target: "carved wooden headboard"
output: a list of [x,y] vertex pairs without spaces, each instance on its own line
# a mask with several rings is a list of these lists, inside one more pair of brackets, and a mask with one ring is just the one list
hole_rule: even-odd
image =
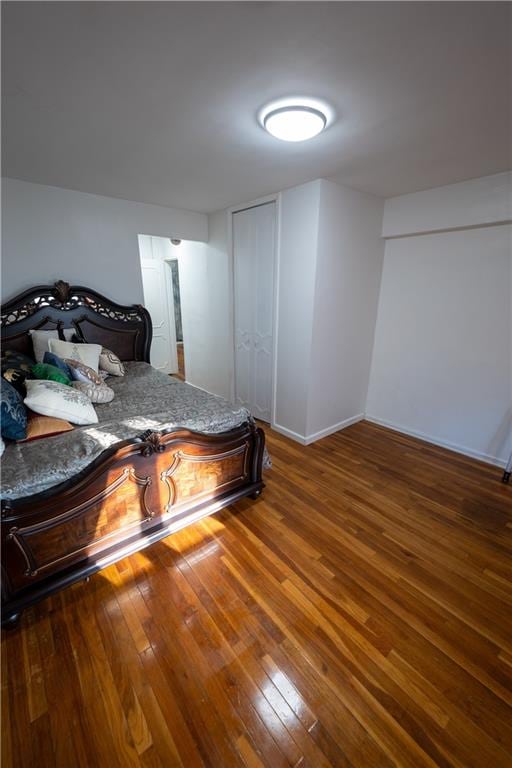
[[98,343],[113,351],[124,361],[132,360],[149,362],[149,357],[152,335],[152,327],[150,315],[142,305],[119,305],[93,290],[82,286],[71,286],[60,279],[52,286],[37,286],[20,294],[2,306],[1,323],[2,348],[14,350],[33,356],[32,345],[29,334],[29,330],[55,330],[73,327],[88,343]]

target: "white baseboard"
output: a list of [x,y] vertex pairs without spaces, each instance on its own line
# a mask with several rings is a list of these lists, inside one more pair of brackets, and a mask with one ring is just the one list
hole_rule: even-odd
[[506,460],[453,443],[440,439],[417,430],[412,430],[397,424],[366,414],[364,417],[365,420],[390,429],[425,441],[475,459],[477,459],[496,466],[505,468],[506,464]]
[[308,445],[318,440],[341,430],[351,425],[364,419],[364,414],[361,413],[337,423],[331,426],[310,435],[305,438],[305,444]]
[[276,423],[272,423],[271,428],[277,432],[303,445],[307,445],[305,436],[299,434],[280,425]]
[[219,394],[206,389],[203,387],[193,383],[185,379],[184,383],[195,388],[200,390],[210,395],[217,397],[221,397],[225,399],[229,402],[231,402],[230,398],[225,395],[221,395]]
[[310,435],[305,436],[288,429],[278,424],[274,423],[271,425],[274,430],[282,434],[303,445],[308,445],[322,438],[339,431],[355,423],[364,419],[364,414],[358,414]]

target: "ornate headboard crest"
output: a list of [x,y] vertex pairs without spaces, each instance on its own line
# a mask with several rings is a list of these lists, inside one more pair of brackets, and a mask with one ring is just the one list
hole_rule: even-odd
[[72,327],[90,343],[99,343],[113,350],[124,360],[141,360],[149,362],[149,355],[152,333],[151,319],[146,309],[140,305],[120,305],[91,289],[81,286],[71,286],[63,280],[59,280],[52,286],[37,286],[22,293],[3,305],[0,320],[3,347],[30,354],[31,344],[28,331],[38,329],[55,329],[61,327]]

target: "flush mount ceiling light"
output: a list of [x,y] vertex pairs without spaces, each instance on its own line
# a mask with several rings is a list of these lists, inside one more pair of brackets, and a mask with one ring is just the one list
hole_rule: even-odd
[[295,100],[287,99],[267,105],[260,114],[260,121],[263,127],[273,136],[284,141],[297,142],[304,141],[312,138],[324,130],[328,123],[328,111],[318,102],[311,100]]

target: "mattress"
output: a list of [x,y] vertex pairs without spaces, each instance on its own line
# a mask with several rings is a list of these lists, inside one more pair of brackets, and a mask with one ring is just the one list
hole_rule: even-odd
[[72,431],[26,443],[13,443],[7,446],[1,460],[2,474],[2,499],[15,499],[35,494],[69,479],[84,469],[106,449],[120,441],[135,437],[149,429],[156,431],[179,427],[211,434],[224,432],[235,428],[252,419],[249,411],[242,407],[233,407],[225,400],[166,375],[144,362],[127,362],[125,377],[109,377],[106,382],[115,392],[114,400],[107,404],[94,405],[100,423],[76,428]]

